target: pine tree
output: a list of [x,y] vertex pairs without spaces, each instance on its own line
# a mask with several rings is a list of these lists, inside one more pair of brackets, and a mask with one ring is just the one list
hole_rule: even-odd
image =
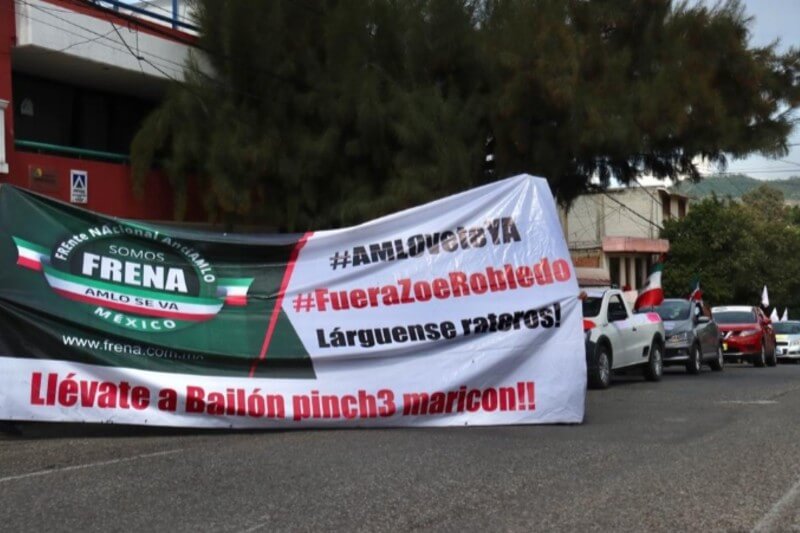
[[[566,204],[589,187],[594,176],[607,185],[612,177],[628,184],[644,171],[660,177],[699,176],[693,162],[697,156],[720,162],[754,153],[783,155],[793,123],[790,111],[800,104],[800,50],[777,53],[775,46],[753,48],[748,45],[748,19],[738,1],[711,6],[654,0],[280,0],[254,3],[238,0],[198,0],[199,47],[186,67],[185,83],[174,83],[162,105],[147,119],[132,146],[132,161],[139,184],[154,163],[164,167],[176,191],[176,215],[184,216],[190,198],[199,197],[211,219],[229,222],[248,221],[294,231],[355,223],[524,171],[546,177],[558,199]],[[483,164],[487,142],[493,149],[495,172],[485,173]]]

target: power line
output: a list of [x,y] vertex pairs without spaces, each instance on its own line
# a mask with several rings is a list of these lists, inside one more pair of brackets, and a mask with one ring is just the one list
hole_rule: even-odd
[[[190,17],[173,12],[172,10],[165,7],[159,5],[149,0],[137,0],[141,3],[144,4],[150,8],[163,12],[167,14],[171,17],[175,16],[179,21],[186,23],[190,23],[193,21]],[[127,6],[121,6],[119,1],[116,4],[112,3],[112,5],[119,5],[123,10]],[[96,3],[102,2],[105,0],[97,0]]]
[[[118,0],[69,0],[75,5],[77,1],[89,7],[112,13],[123,18],[132,17],[137,23],[147,22],[149,29],[162,33],[159,28],[164,23],[172,24],[172,30],[183,31],[183,28],[196,32],[199,30],[192,22],[192,21],[181,17],[169,10],[146,0],[138,0],[138,2],[126,2]],[[165,15],[154,11],[150,11],[137,5],[139,3],[144,4],[149,7],[162,11]],[[162,22],[161,23],[150,20],[143,19],[142,16]],[[168,34],[175,38],[176,34]],[[124,13],[119,10],[121,9],[126,11]]]
[[614,202],[621,206],[623,208],[629,211],[639,218],[643,219],[647,223],[659,229],[663,229],[661,226],[646,218],[644,216],[630,208],[630,207],[621,202],[605,191],[601,192]]
[[[120,40],[134,58],[138,59],[140,71],[144,72],[141,65],[141,61],[146,60],[143,56],[135,54],[133,51],[124,39],[121,34],[117,28],[115,23],[112,20],[111,24],[113,29],[116,33]],[[170,78],[165,72],[148,61],[148,65],[149,64],[168,78]]]
[[[98,39],[103,38],[111,43],[118,44],[118,42],[113,39],[84,26],[76,22],[55,14],[60,13],[75,15],[76,11],[68,11],[32,4],[26,0],[14,0],[19,4],[24,4],[40,12],[88,33],[97,36]],[[183,64],[160,56],[151,52],[145,52],[154,58],[182,69],[184,66]],[[71,33],[67,30],[51,25],[49,26]],[[46,24],[46,22],[30,17],[33,20]],[[91,4],[91,6],[104,10],[105,8]],[[122,51],[121,49],[113,47],[109,47],[118,51]],[[139,31],[135,30],[129,28],[129,31]],[[188,43],[183,43],[190,47]]]
[[[168,79],[180,83],[183,88],[188,90],[189,85],[166,72],[147,57],[148,56],[172,65],[183,71],[186,67],[182,64],[149,52],[139,50],[137,54],[130,48],[112,21],[114,30],[124,46],[126,50],[101,42],[96,43],[121,53],[129,53],[139,62],[143,61]],[[97,37],[93,40],[104,39],[116,45],[118,41],[83,26],[77,23],[58,16],[52,13],[49,8],[43,8],[29,3],[25,0],[14,0],[18,3],[23,3],[45,14]],[[231,92],[262,102],[264,98],[248,92],[235,89],[198,69],[195,71],[211,83]],[[46,22],[21,12],[20,15],[53,28],[78,37],[84,38],[85,36]],[[144,73],[140,64],[140,70]],[[62,12],[64,10],[56,10]]]
[[[101,35],[81,25],[48,12],[52,9],[31,4],[25,0],[14,0],[19,3],[23,3],[57,19],[95,35]],[[136,17],[124,15],[104,7],[95,5],[89,0],[69,0],[76,5],[87,5],[119,16],[133,23],[141,22]],[[225,59],[241,61],[239,57],[213,52],[195,42],[177,39],[181,43],[200,50],[211,56],[216,55]],[[248,67],[266,74],[274,79],[278,80],[293,86],[298,84],[294,81],[270,70],[259,66],[248,65]],[[205,78],[234,92],[259,100],[263,100],[263,98],[247,92],[227,87],[224,83],[210,76],[198,69],[197,72]],[[165,62],[172,64],[183,70],[186,66],[150,52],[140,52]],[[158,30],[157,32],[170,39],[175,39],[174,35],[166,31]],[[111,42],[116,43],[113,39],[105,38]],[[64,10],[55,10],[60,12]]]
[[717,172],[713,174],[710,174],[711,176],[716,175],[724,176],[725,175],[745,175],[749,173],[767,174],[772,173],[778,173],[797,172],[796,168],[760,168],[758,169],[752,169],[754,170],[744,169],[736,171]]
[[[640,183],[637,178],[636,182],[639,187],[646,192],[655,203],[657,206],[660,203],[658,199],[645,187]],[[651,218],[651,222],[652,224],[652,220]]]
[[[36,9],[46,15],[96,36],[96,44],[120,53],[129,54],[139,62],[143,61],[162,74],[166,79],[180,84],[182,88],[197,98],[205,111],[204,96],[192,88],[191,84],[187,83],[174,77],[150,60],[147,56],[153,57],[184,69],[183,65],[144,51],[134,52],[112,22],[112,30],[116,32],[125,49],[115,46],[119,43],[112,38],[99,33],[74,22],[64,19],[48,11],[40,9],[24,0],[15,0],[15,2],[24,4]],[[59,31],[84,39],[86,36],[37,18],[25,13],[19,12],[19,15]],[[207,80],[223,89],[246,96],[256,100],[263,100],[263,98],[249,93],[234,89],[198,70]],[[252,127],[251,123],[246,122],[236,115],[232,114],[228,117],[248,128]],[[74,12],[59,10],[55,10],[63,13],[74,14]],[[99,40],[101,38],[115,45],[108,44]],[[147,75],[142,69],[141,64],[138,65],[143,75]],[[1,7],[0,11],[5,11]]]
[[[222,58],[228,61],[242,61],[241,57],[210,50],[194,39],[181,39],[166,29],[156,25],[152,27],[147,25],[147,28],[166,37],[177,41],[188,46],[201,50],[210,56],[214,55]],[[123,18],[134,24],[139,24],[143,21],[134,16],[118,12],[103,6],[95,4],[90,0],[68,0],[76,5],[89,6]],[[292,80],[273,71],[257,65],[248,64],[247,67],[261,72],[273,78],[284,82],[291,85],[297,85],[296,80]],[[24,2],[26,0],[15,0]]]
[[[108,36],[102,34],[89,29],[82,26],[41,9],[34,5],[30,4],[24,0],[15,0],[15,3],[24,4],[37,10],[60,21],[79,28],[86,32],[95,36],[97,40],[96,44],[121,53],[127,53],[127,51],[117,46],[113,46],[102,41],[105,40],[117,45],[117,41]],[[29,14],[17,11],[16,14],[23,17],[59,31],[78,37],[85,40],[87,36],[53,24],[35,17]],[[157,58],[170,63],[184,68],[180,64],[161,58]],[[152,54],[149,54],[154,57],[158,57]]]
[[115,31],[113,29],[108,32],[100,36],[84,39],[86,40],[76,42],[69,45],[57,51],[60,53],[64,52],[76,46],[96,42],[98,39],[106,37]]

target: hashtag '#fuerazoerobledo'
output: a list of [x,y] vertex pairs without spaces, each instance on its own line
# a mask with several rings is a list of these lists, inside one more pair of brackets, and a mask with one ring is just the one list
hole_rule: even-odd
[[294,298],[293,303],[293,307],[295,312],[299,312],[304,311],[309,312],[315,306],[314,297],[313,293],[304,294],[300,293]]

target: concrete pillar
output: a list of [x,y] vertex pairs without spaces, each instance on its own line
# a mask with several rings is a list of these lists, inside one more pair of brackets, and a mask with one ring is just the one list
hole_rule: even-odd
[[8,106],[8,100],[0,99],[0,174],[8,174],[9,172],[8,160],[6,154],[6,143],[5,134],[6,130],[5,125],[5,120],[6,110]]
[[16,43],[16,17],[15,13],[16,5],[15,0],[0,0],[0,174],[9,174],[8,162],[13,154],[13,108],[8,105],[12,98],[12,68],[11,56],[12,50]]
[[619,267],[620,272],[619,287],[621,290],[628,282],[628,274],[627,257],[621,255],[619,259],[620,269]]
[[648,277],[649,271],[648,273],[647,260],[645,255],[640,258],[641,260],[640,270],[641,274],[641,278],[643,281],[643,283],[645,283]]

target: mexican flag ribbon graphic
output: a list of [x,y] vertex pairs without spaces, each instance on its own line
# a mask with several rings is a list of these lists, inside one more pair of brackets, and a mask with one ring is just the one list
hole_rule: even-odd
[[43,272],[46,281],[54,291],[65,298],[83,303],[101,306],[118,311],[153,317],[190,321],[203,321],[214,317],[225,304],[233,306],[246,306],[248,291],[254,278],[222,278],[217,281],[215,297],[206,297],[178,294],[129,286],[65,272],[50,265],[50,253],[46,248],[17,237],[13,237],[18,253],[17,265],[36,271]]
[[17,237],[13,237],[18,253],[17,265],[33,270],[42,271],[42,264],[48,262],[50,253],[46,248],[35,244]]

